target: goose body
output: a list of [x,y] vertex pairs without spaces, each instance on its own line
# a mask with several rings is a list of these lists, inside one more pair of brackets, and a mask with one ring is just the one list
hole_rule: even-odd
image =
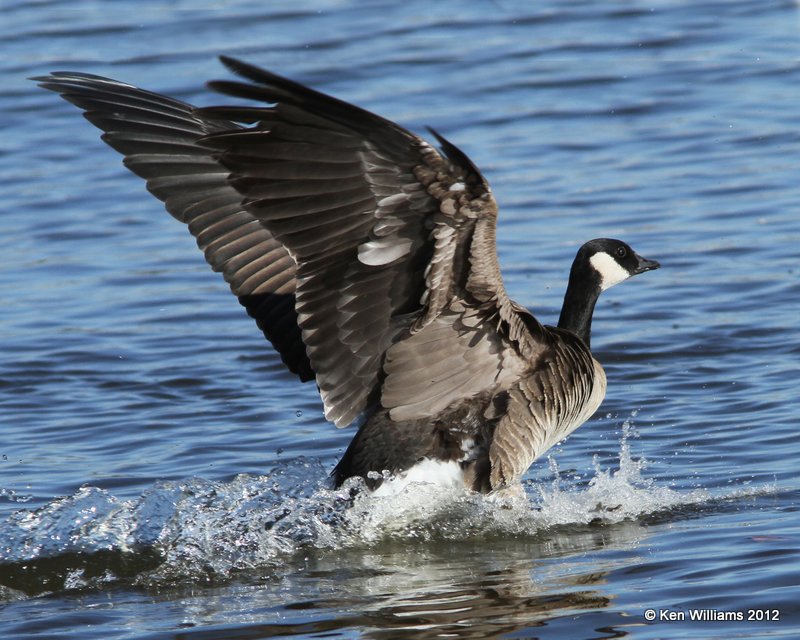
[[607,377],[589,349],[592,313],[600,292],[632,275],[659,267],[619,240],[597,239],[582,245],[574,261],[558,327],[545,326],[506,295],[494,246],[497,206],[486,180],[465,154],[431,129],[442,151],[388,120],[253,66],[224,57],[223,63],[250,82],[213,81],[209,86],[224,94],[259,101],[258,105],[199,108],[107,78],[74,72],[59,72],[35,79],[82,109],[87,119],[104,131],[103,140],[124,155],[126,167],[147,180],[147,186],[173,216],[187,224],[212,267],[220,273],[287,365],[302,381],[316,380],[327,419],[341,427],[357,423],[358,431],[332,474],[336,483],[360,475],[375,489],[386,471],[412,482],[434,476],[484,493],[515,486],[534,460],[588,419],[604,399]]

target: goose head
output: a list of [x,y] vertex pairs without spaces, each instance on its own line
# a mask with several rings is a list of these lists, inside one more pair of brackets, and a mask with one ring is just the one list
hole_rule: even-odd
[[586,345],[590,347],[591,320],[596,302],[601,292],[635,275],[659,268],[660,263],[641,257],[625,242],[615,239],[601,238],[588,241],[580,248],[572,265],[569,281],[560,316],[558,327],[572,331],[582,339]]

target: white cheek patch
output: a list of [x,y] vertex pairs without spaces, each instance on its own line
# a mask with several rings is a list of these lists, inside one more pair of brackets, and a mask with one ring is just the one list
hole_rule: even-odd
[[625,280],[630,277],[630,273],[626,270],[611,256],[605,252],[598,252],[590,257],[590,262],[593,267],[600,275],[601,282],[600,283],[601,290],[605,290]]

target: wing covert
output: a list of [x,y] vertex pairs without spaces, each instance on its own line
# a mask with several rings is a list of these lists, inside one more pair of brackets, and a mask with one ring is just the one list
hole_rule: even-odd
[[[431,412],[458,395],[497,387],[500,355],[509,340],[521,344],[529,337],[529,328],[503,287],[495,246],[497,207],[487,182],[466,155],[433,130],[444,155],[418,137],[386,119],[269,72],[229,58],[221,58],[228,67],[251,82],[216,81],[209,84],[216,91],[268,105],[206,108],[201,113],[251,124],[246,130],[213,133],[201,141],[217,152],[216,159],[231,171],[230,183],[243,195],[245,208],[285,246],[297,263],[296,308],[303,338],[325,406],[326,417],[341,427],[350,423],[363,411],[380,402],[397,416],[419,412],[431,391],[413,399],[418,387],[404,383],[424,368],[410,341],[406,348],[395,345],[409,340],[451,309],[481,309],[482,315],[495,319],[496,335],[486,336],[491,348],[475,351],[466,333],[439,332],[434,351],[456,357],[460,349],[467,349],[466,358],[490,357],[485,369],[476,365],[472,373],[440,380]],[[277,175],[274,168],[290,162],[298,170]]]

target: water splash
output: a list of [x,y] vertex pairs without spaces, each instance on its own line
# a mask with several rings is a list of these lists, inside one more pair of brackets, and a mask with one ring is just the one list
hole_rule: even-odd
[[0,582],[13,590],[5,592],[33,594],[65,589],[96,588],[122,579],[143,586],[221,581],[248,571],[264,572],[303,550],[367,547],[390,541],[489,539],[540,536],[569,524],[568,535],[577,532],[576,525],[612,524],[713,501],[708,491],[677,492],[642,475],[647,461],[631,457],[629,441],[633,434],[631,421],[624,422],[617,470],[603,469],[595,459],[593,478],[582,488],[561,477],[554,459],[549,462],[555,479],[549,484],[528,484],[520,494],[495,498],[427,484],[414,484],[391,496],[371,496],[360,480],[352,479],[336,490],[325,486],[326,470],[319,461],[300,459],[285,463],[263,476],[241,475],[226,483],[199,479],[155,484],[135,500],[123,501],[96,487],[82,487],[72,496],[60,498],[37,510],[15,512],[0,528]]
[[679,506],[701,505],[713,499],[707,490],[698,488],[688,492],[680,492],[658,484],[655,480],[642,475],[648,464],[644,458],[633,459],[629,441],[636,436],[633,420],[637,412],[623,422],[618,468],[614,470],[601,468],[596,456],[593,462],[594,474],[585,489],[578,490],[573,486],[565,484],[559,473],[558,464],[550,457],[550,467],[555,479],[550,485],[536,487],[540,512],[550,526],[577,523],[603,522],[614,523],[672,509]]
[[[28,502],[32,499],[32,495],[22,495],[15,491],[10,489],[0,488],[0,502],[7,501],[5,502],[19,503],[23,503]],[[2,457],[5,459],[5,456]]]

